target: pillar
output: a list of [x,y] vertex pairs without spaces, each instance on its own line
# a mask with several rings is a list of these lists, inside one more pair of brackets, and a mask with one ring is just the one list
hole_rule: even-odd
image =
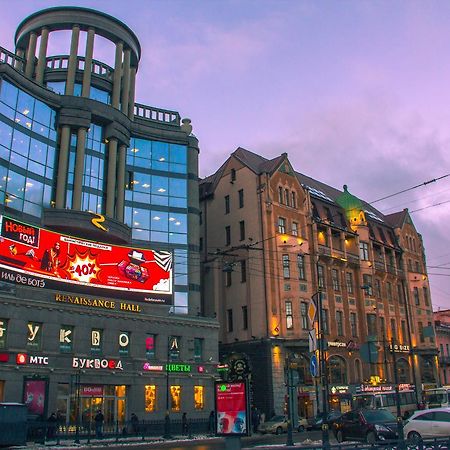
[[[23,71],[24,69],[24,65],[22,60],[20,60],[16,59],[15,62],[14,66],[16,70]],[[16,48],[16,52],[15,53],[18,58],[23,59],[25,55],[25,50],[22,48]]]
[[125,179],[126,157],[126,145],[120,145],[119,150],[118,164],[117,177],[117,201],[116,218],[123,223],[124,219],[124,210],[125,188]]
[[75,162],[74,181],[73,193],[72,208],[75,210],[81,210],[82,189],[84,170],[85,149],[87,132],[86,128],[79,128],[77,134],[76,158]]
[[110,140],[109,145],[108,171],[107,174],[107,187],[106,194],[107,192],[106,205],[106,215],[114,219],[115,194],[116,186],[116,177],[117,155],[117,150],[118,144],[117,139],[114,138]]
[[134,119],[134,115],[135,95],[135,84],[137,68],[136,67],[132,67],[130,71],[130,91],[129,98],[128,113],[128,117],[132,120]]
[[115,63],[113,81],[112,104],[113,107],[119,109],[120,95],[121,82],[122,74],[122,64],[123,42],[117,42],[116,45],[115,59]]
[[82,91],[82,97],[89,97],[90,95],[91,82],[92,66],[93,53],[94,43],[95,30],[89,27],[87,35],[86,47],[85,56],[85,63],[83,76]]
[[25,71],[25,75],[29,78],[33,76],[35,60],[35,56],[37,40],[37,35],[35,32],[31,32],[30,34],[27,52]]
[[126,48],[124,52],[123,69],[122,86],[121,105],[121,109],[124,114],[128,115],[129,92],[130,86],[130,64],[131,50]]
[[67,175],[69,155],[70,135],[70,127],[66,125],[61,127],[61,132],[59,156],[56,191],[55,208],[61,209],[65,207],[66,186],[67,180]]
[[79,38],[80,28],[78,25],[74,25],[72,29],[72,33],[70,51],[68,66],[66,86],[65,93],[67,95],[73,95],[74,92],[75,76],[77,68],[77,57]]
[[36,82],[43,85],[44,78],[44,74],[46,66],[46,59],[47,47],[48,43],[49,31],[45,26],[42,30],[38,57],[38,61],[36,71]]

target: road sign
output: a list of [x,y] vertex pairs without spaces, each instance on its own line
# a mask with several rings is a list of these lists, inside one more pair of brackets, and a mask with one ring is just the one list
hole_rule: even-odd
[[360,348],[360,355],[363,362],[368,363],[376,363],[378,360],[378,350],[376,346],[373,342],[367,342],[363,344],[362,344]]
[[314,327],[314,323],[316,318],[317,307],[314,300],[312,299],[311,299],[308,305],[308,312],[307,310],[308,317],[310,321],[311,327]]
[[310,330],[309,331],[309,352],[312,353],[316,351],[317,349],[317,339],[316,330],[314,329]]
[[317,377],[318,375],[318,363],[317,358],[315,354],[313,354],[310,359],[310,372],[313,377]]

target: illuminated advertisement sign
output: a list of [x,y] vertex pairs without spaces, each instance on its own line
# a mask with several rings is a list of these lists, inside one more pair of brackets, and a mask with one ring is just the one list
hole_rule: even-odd
[[64,235],[30,225],[5,216],[0,216],[1,223],[0,232],[0,280],[35,287],[100,295],[131,300],[170,304],[172,297],[172,256],[171,252],[126,247],[90,241]]
[[215,382],[215,389],[216,411],[217,416],[216,427],[216,434],[224,436],[229,435],[248,435],[249,429],[247,396],[246,385],[244,381],[231,383]]
[[26,405],[28,409],[29,413],[38,415],[43,416],[45,409],[46,396],[47,390],[47,381],[43,380],[26,380],[24,386],[24,392],[23,401]]

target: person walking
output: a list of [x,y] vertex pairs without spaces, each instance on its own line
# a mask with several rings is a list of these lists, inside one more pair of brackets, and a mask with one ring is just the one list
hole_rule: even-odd
[[55,435],[56,435],[57,423],[57,417],[55,413],[53,411],[47,420],[48,424],[47,429],[47,438],[50,439],[54,439]]
[[187,415],[185,411],[182,416],[182,434],[188,434],[188,426]]
[[139,430],[139,420],[136,414],[134,413],[132,413],[130,418],[132,433],[136,435],[138,434]]
[[103,433],[103,428],[104,416],[101,410],[98,410],[94,420],[95,420],[95,424],[96,438],[101,439],[103,436],[102,431]]
[[209,434],[214,435],[215,433],[215,414],[214,410],[212,410],[209,415],[208,422],[208,428]]

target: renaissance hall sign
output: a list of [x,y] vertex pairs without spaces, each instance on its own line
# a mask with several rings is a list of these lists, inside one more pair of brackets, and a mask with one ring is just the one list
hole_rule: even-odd
[[7,281],[22,285],[130,300],[170,304],[172,300],[172,252],[133,248],[85,240],[57,233],[27,224],[5,216],[0,216],[0,281]]

